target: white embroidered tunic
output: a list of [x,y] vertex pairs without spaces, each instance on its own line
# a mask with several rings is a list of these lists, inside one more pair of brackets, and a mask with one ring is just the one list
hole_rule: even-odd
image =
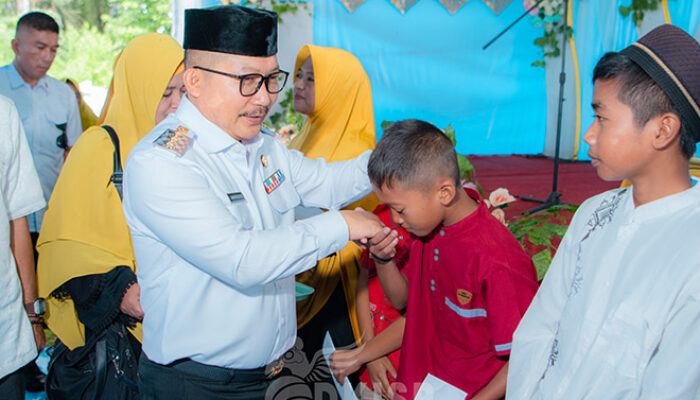
[[700,186],[682,192],[635,208],[631,188],[613,190],[587,200],[576,213],[538,292],[515,333],[510,361],[507,399],[700,399],[700,263]]

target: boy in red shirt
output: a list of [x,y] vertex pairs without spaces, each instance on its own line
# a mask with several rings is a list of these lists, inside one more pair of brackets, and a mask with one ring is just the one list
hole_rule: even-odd
[[440,130],[425,121],[405,120],[394,124],[386,130],[370,158],[368,172],[379,200],[390,208],[392,221],[420,239],[413,242],[410,251],[411,256],[404,270],[400,271],[393,260],[398,233],[388,228],[370,240],[370,252],[376,263],[379,279],[389,300],[396,309],[406,309],[406,320],[394,399],[413,399],[426,376],[430,374],[466,392],[466,399],[498,399],[505,395],[508,360],[513,333],[537,289],[536,271],[532,262],[506,227],[492,216],[476,191],[462,189],[454,146]]

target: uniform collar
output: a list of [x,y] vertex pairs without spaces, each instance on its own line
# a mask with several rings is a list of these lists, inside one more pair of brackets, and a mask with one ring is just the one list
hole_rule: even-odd
[[700,185],[696,185],[682,192],[671,195],[640,206],[635,209],[632,197],[632,190],[628,190],[628,198],[626,206],[633,208],[632,215],[633,222],[642,222],[656,218],[674,214],[685,208],[689,209],[697,206],[700,202]]
[[[13,90],[25,85],[31,88],[31,87],[22,77],[19,73],[16,68],[13,60],[9,65],[9,77],[10,85]],[[39,79],[36,87],[41,87],[48,90],[48,76],[46,75]]]
[[244,150],[244,145],[237,141],[216,125],[204,117],[200,111],[193,105],[185,95],[182,99],[175,113],[178,119],[186,125],[194,130],[197,135],[197,142],[209,153],[215,153],[226,149],[230,147],[238,148]]

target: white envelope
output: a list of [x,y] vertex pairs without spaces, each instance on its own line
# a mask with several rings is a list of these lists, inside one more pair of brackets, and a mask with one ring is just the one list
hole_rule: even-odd
[[[330,373],[336,388],[342,400],[358,400],[358,399],[348,379],[346,378],[341,386],[332,373]],[[336,349],[332,340],[330,336],[329,332],[326,332],[322,349],[323,353],[330,370],[330,356]]]
[[421,385],[414,399],[417,400],[464,400],[467,395],[467,393],[456,387],[438,378],[431,374],[428,374]]

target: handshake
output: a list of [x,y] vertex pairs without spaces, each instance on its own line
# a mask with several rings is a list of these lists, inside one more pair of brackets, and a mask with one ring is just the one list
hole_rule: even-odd
[[397,232],[384,225],[375,214],[366,211],[361,208],[357,208],[354,210],[341,210],[340,213],[344,218],[348,226],[349,234],[349,239],[355,242],[362,247],[369,247],[371,253],[377,257],[384,259],[389,259],[393,258],[396,252],[396,244],[398,243]]

